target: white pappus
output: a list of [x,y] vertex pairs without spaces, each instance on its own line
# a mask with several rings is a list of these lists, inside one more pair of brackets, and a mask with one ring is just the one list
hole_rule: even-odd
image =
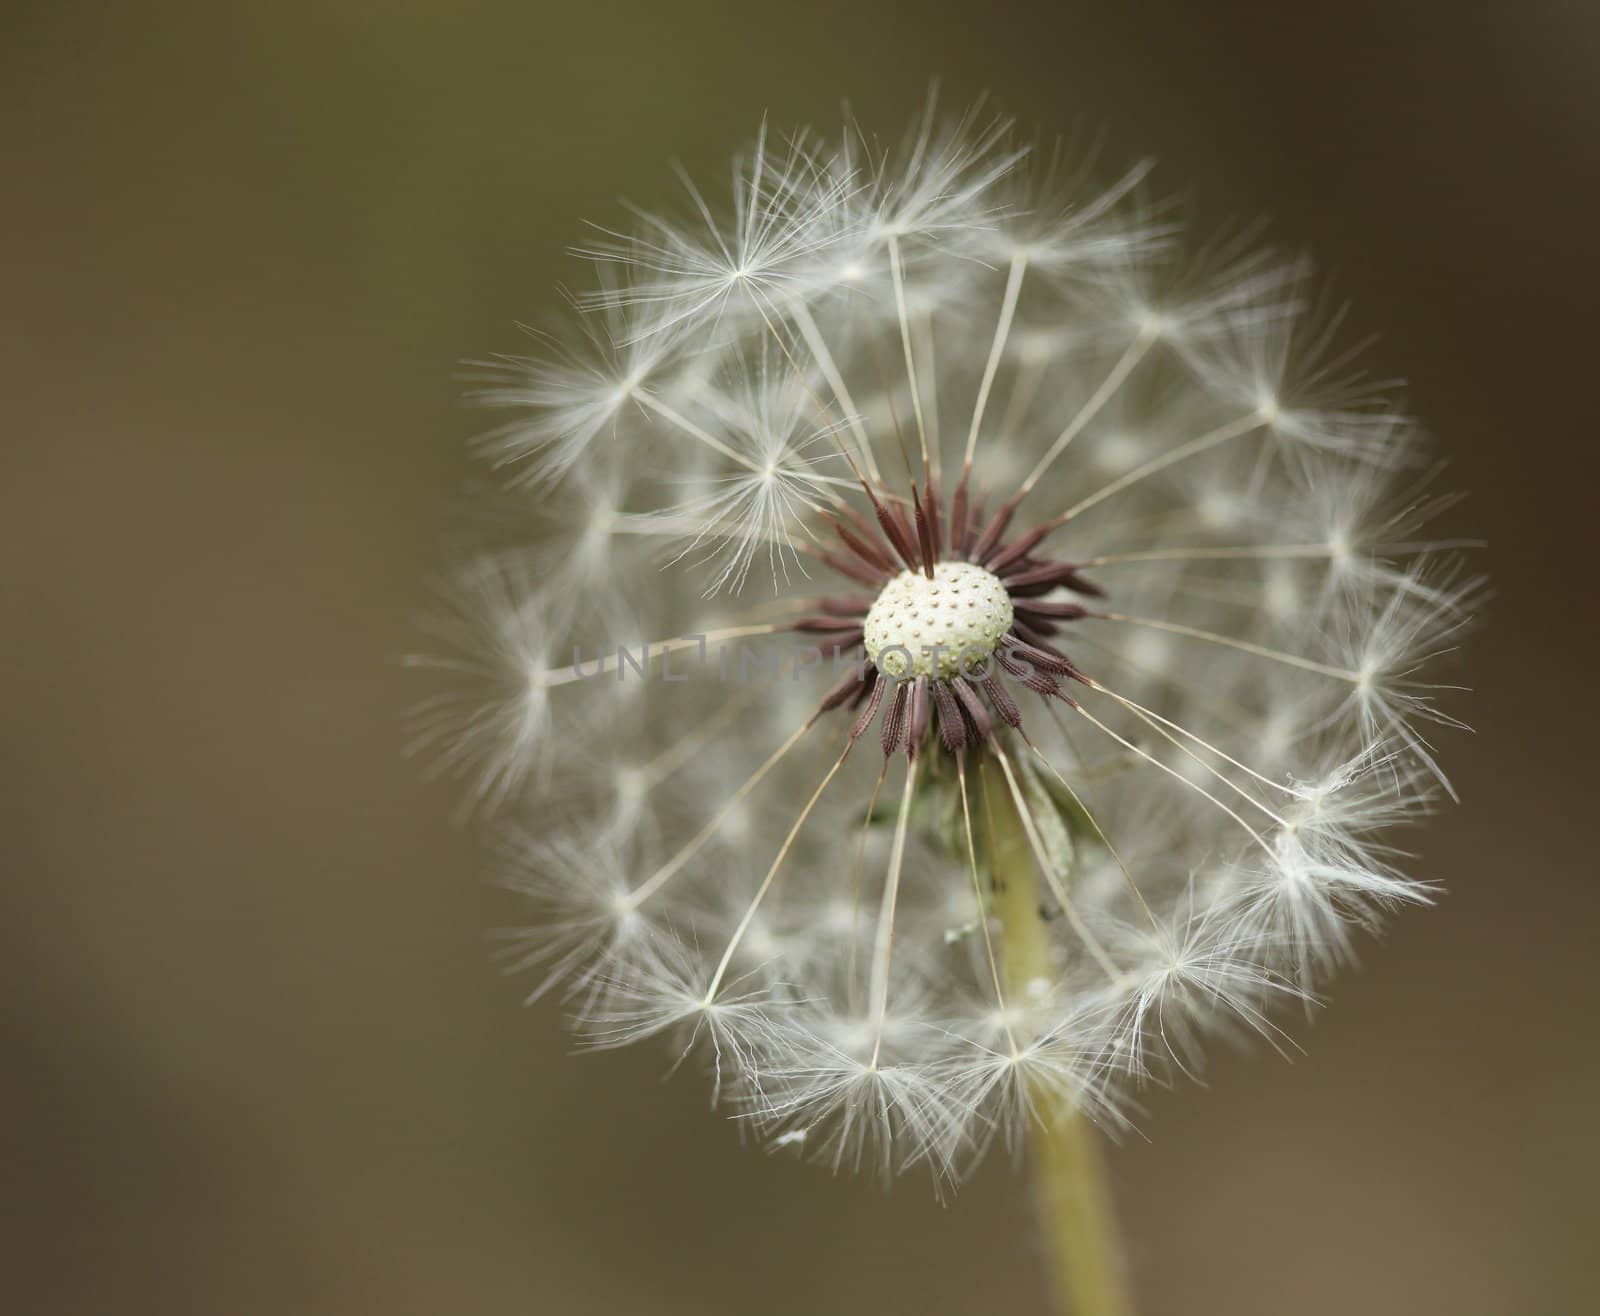
[[[1447,788],[1429,733],[1442,722],[1429,665],[1471,621],[1481,590],[1453,543],[1429,541],[1424,442],[1392,394],[1336,353],[1337,322],[1314,305],[1305,267],[1235,239],[1190,254],[1177,215],[1147,197],[1146,165],[1100,184],[1060,152],[1027,148],[1006,122],[930,112],[888,150],[851,125],[839,139],[763,132],[735,162],[727,200],[687,180],[679,213],[644,210],[583,248],[596,282],[531,356],[488,361],[476,400],[506,417],[481,444],[538,544],[490,546],[462,568],[442,667],[455,679],[426,704],[418,736],[498,814],[503,881],[530,899],[530,924],[509,934],[508,961],[570,994],[576,1031],[596,1047],[660,1036],[710,1064],[718,1100],[775,1144],[884,1174],[918,1163],[957,1178],[995,1141],[1015,1138],[1044,1090],[1115,1128],[1141,1082],[1195,1070],[1208,1037],[1245,1032],[1283,1043],[1277,1016],[1350,954],[1353,932],[1430,893],[1405,875],[1390,833]],[[1036,874],[1045,958],[1019,979],[1002,939],[1004,815]]]

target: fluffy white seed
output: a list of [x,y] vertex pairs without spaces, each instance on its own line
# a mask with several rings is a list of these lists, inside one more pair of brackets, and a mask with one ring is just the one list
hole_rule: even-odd
[[[1196,1070],[1213,1035],[1255,1034],[1284,1047],[1277,1006],[1316,991],[1366,927],[1431,893],[1405,876],[1389,828],[1415,819],[1445,783],[1429,727],[1446,723],[1428,667],[1470,623],[1479,585],[1425,528],[1417,427],[1368,375],[1344,371],[1307,299],[1305,266],[1232,241],[1185,259],[1174,213],[1142,196],[1145,165],[1098,189],[1083,168],[1035,168],[1004,123],[929,114],[888,149],[854,124],[836,139],[761,136],[735,163],[725,200],[690,184],[680,213],[649,210],[590,249],[599,278],[539,361],[498,360],[479,401],[511,411],[482,449],[516,484],[456,573],[437,666],[448,683],[419,709],[417,743],[472,782],[483,805],[530,814],[498,834],[504,882],[527,900],[530,926],[508,935],[508,960],[570,990],[577,1029],[592,1046],[668,1037],[673,1057],[703,1056],[718,1100],[781,1145],[882,1174],[919,1164],[950,1178],[1023,1128],[1039,1091],[1116,1125],[1138,1083]],[[1071,701],[1011,684],[1026,741],[1003,725],[957,767],[932,728],[916,762],[881,755],[876,734],[839,755],[860,703],[812,718],[845,670],[816,656],[847,634],[887,678],[880,716],[910,715],[908,689],[952,695],[964,665],[1023,634],[1072,658]],[[1018,802],[1027,812],[1049,954],[1012,993],[983,838],[992,812]],[[1043,527],[1037,547],[1002,560],[947,548],[931,574],[901,570],[914,495],[932,499],[949,543],[958,487],[972,512],[966,548],[1005,499],[1011,524],[997,542]],[[936,709],[938,731],[981,732],[971,703],[996,697],[970,681]],[[1047,561],[1073,562],[1104,598],[1056,582],[1013,587]],[[902,548],[850,549],[899,516]],[[798,656],[785,626],[801,621],[820,643]]]

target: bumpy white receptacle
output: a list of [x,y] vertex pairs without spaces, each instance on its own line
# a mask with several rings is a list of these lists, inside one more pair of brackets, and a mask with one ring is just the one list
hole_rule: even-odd
[[885,586],[867,613],[864,628],[864,646],[869,660],[888,676],[899,678],[922,676],[949,677],[994,653],[1013,622],[1013,608],[1005,585],[992,573],[972,563],[947,561],[936,564],[932,578],[919,572],[905,571]]

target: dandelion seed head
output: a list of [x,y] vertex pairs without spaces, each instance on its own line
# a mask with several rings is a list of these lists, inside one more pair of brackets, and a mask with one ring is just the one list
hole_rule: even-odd
[[[1142,1084],[1198,1072],[1212,1038],[1252,1036],[1287,1050],[1283,1006],[1320,1000],[1320,985],[1393,910],[1430,901],[1390,837],[1449,790],[1434,735],[1452,724],[1435,671],[1471,625],[1483,590],[1452,545],[1428,539],[1425,441],[1390,387],[1357,367],[1301,261],[1283,260],[1246,232],[1197,245],[1150,191],[1147,164],[1103,182],[1068,153],[1023,143],[1006,121],[929,109],[896,144],[852,124],[836,137],[761,129],[719,188],[680,176],[677,200],[601,227],[579,251],[594,273],[566,328],[540,334],[534,354],[484,364],[476,400],[507,418],[479,447],[512,490],[489,538],[451,578],[432,666],[443,684],[417,711],[416,747],[470,782],[475,802],[504,818],[494,853],[527,918],[502,938],[506,964],[568,993],[577,1036],[596,1048],[659,1039],[672,1065],[702,1064],[716,1101],[770,1142],[845,1170],[959,1177],[1053,1102],[1125,1128]],[[1015,947],[1019,925],[1035,945],[1026,967]],[[1016,899],[1019,863],[1035,885]]]

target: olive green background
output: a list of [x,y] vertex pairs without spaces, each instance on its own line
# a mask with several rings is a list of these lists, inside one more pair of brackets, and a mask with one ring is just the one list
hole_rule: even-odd
[[401,758],[401,711],[419,690],[402,666],[476,420],[456,405],[458,359],[518,344],[513,324],[549,307],[583,221],[670,193],[669,157],[709,178],[760,118],[832,126],[846,97],[870,126],[895,134],[938,74],[953,105],[979,94],[1045,131],[1104,126],[1112,160],[1154,153],[1206,222],[1271,215],[1276,238],[1314,252],[1355,306],[1351,333],[1383,332],[1369,360],[1404,376],[1468,500],[1443,528],[1486,535],[1497,596],[1457,675],[1477,692],[1453,703],[1478,730],[1445,739],[1464,800],[1419,835],[1419,873],[1450,888],[1437,910],[1404,915],[1302,1039],[1305,1057],[1218,1056],[1207,1087],[1159,1093],[1113,1167],[1146,1316],[1558,1316],[1595,1310],[1596,1095],[1596,264],[1600,11],[1584,3],[1082,4],[351,3],[14,5],[0,22],[1,328],[0,963],[0,1300],[18,1313],[585,1314],[1040,1313],[1044,1299],[1024,1191],[1003,1160],[943,1207],[915,1180],[882,1192],[743,1145],[691,1074],[664,1082],[661,1051],[572,1058],[551,1005],[527,1010],[487,962],[482,932],[503,916],[451,794]]

